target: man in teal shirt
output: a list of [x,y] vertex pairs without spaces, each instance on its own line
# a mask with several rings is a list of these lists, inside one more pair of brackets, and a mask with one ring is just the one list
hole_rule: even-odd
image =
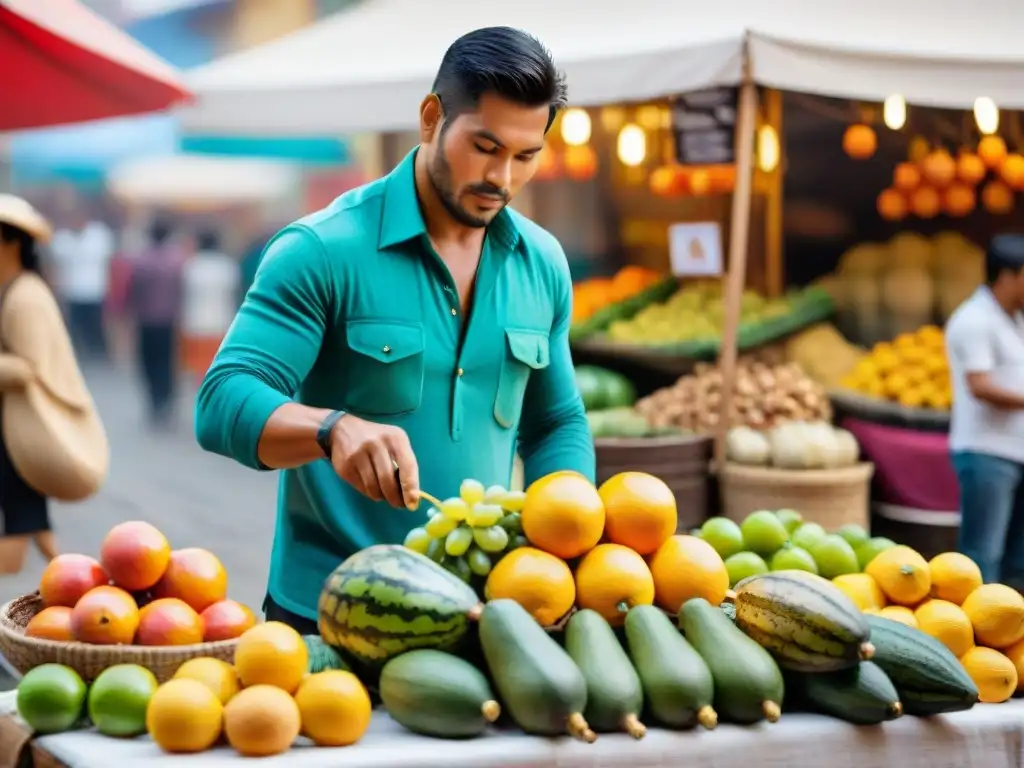
[[477,30],[458,39],[445,54],[432,90],[420,105],[420,145],[386,177],[342,195],[327,208],[286,227],[269,242],[255,280],[198,394],[195,431],[202,447],[258,469],[282,469],[266,611],[268,619],[284,620],[303,633],[315,632],[316,605],[324,578],[347,556],[371,544],[401,542],[410,529],[425,522],[425,511],[417,511],[420,487],[439,497],[456,495],[462,479],[507,485],[518,442],[528,482],[558,470],[574,470],[594,479],[594,451],[570,356],[571,281],[563,249],[551,234],[505,206],[534,174],[551,120],[566,101],[565,83],[544,46],[524,32],[502,27]]

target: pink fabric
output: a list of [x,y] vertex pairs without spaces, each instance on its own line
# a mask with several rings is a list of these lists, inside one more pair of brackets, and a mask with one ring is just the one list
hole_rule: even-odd
[[842,425],[856,437],[866,458],[875,463],[874,494],[876,501],[928,511],[954,511],[959,509],[959,492],[957,479],[950,459],[948,437],[945,433],[924,432],[876,424],[852,418],[844,421]]

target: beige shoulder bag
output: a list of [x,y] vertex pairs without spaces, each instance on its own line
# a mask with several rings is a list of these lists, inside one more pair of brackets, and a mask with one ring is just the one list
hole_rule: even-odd
[[[109,465],[109,448],[106,434],[78,366],[72,346],[55,301],[47,292],[44,299],[53,302],[53,307],[46,306],[47,345],[53,346],[32,360],[34,375],[24,388],[5,391],[2,395],[2,436],[13,466],[26,483],[45,496],[64,501],[81,501],[96,493],[106,478]],[[0,350],[17,354],[5,341],[5,332],[11,325],[11,291],[23,277],[8,285],[0,305]]]

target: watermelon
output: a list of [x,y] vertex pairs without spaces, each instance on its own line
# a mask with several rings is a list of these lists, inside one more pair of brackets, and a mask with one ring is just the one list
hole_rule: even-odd
[[374,545],[357,553],[340,564],[326,581],[319,600],[319,629],[325,643],[347,653],[369,667],[378,667],[393,657],[416,648],[450,649],[457,645],[482,607],[475,591],[460,579],[424,556],[398,545]]
[[636,400],[636,390],[628,378],[616,372],[596,366],[580,365],[575,368],[576,381],[586,410],[591,411],[633,406]]

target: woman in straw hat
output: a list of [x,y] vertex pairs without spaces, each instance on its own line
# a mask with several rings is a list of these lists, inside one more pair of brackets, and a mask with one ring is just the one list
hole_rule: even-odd
[[50,225],[28,202],[12,195],[0,194],[0,523],[0,574],[18,573],[23,566],[30,541],[49,560],[58,554],[48,515],[48,498],[79,501],[97,491],[105,476],[109,457],[106,437],[81,374],[57,302],[39,274],[37,244],[50,240]]

